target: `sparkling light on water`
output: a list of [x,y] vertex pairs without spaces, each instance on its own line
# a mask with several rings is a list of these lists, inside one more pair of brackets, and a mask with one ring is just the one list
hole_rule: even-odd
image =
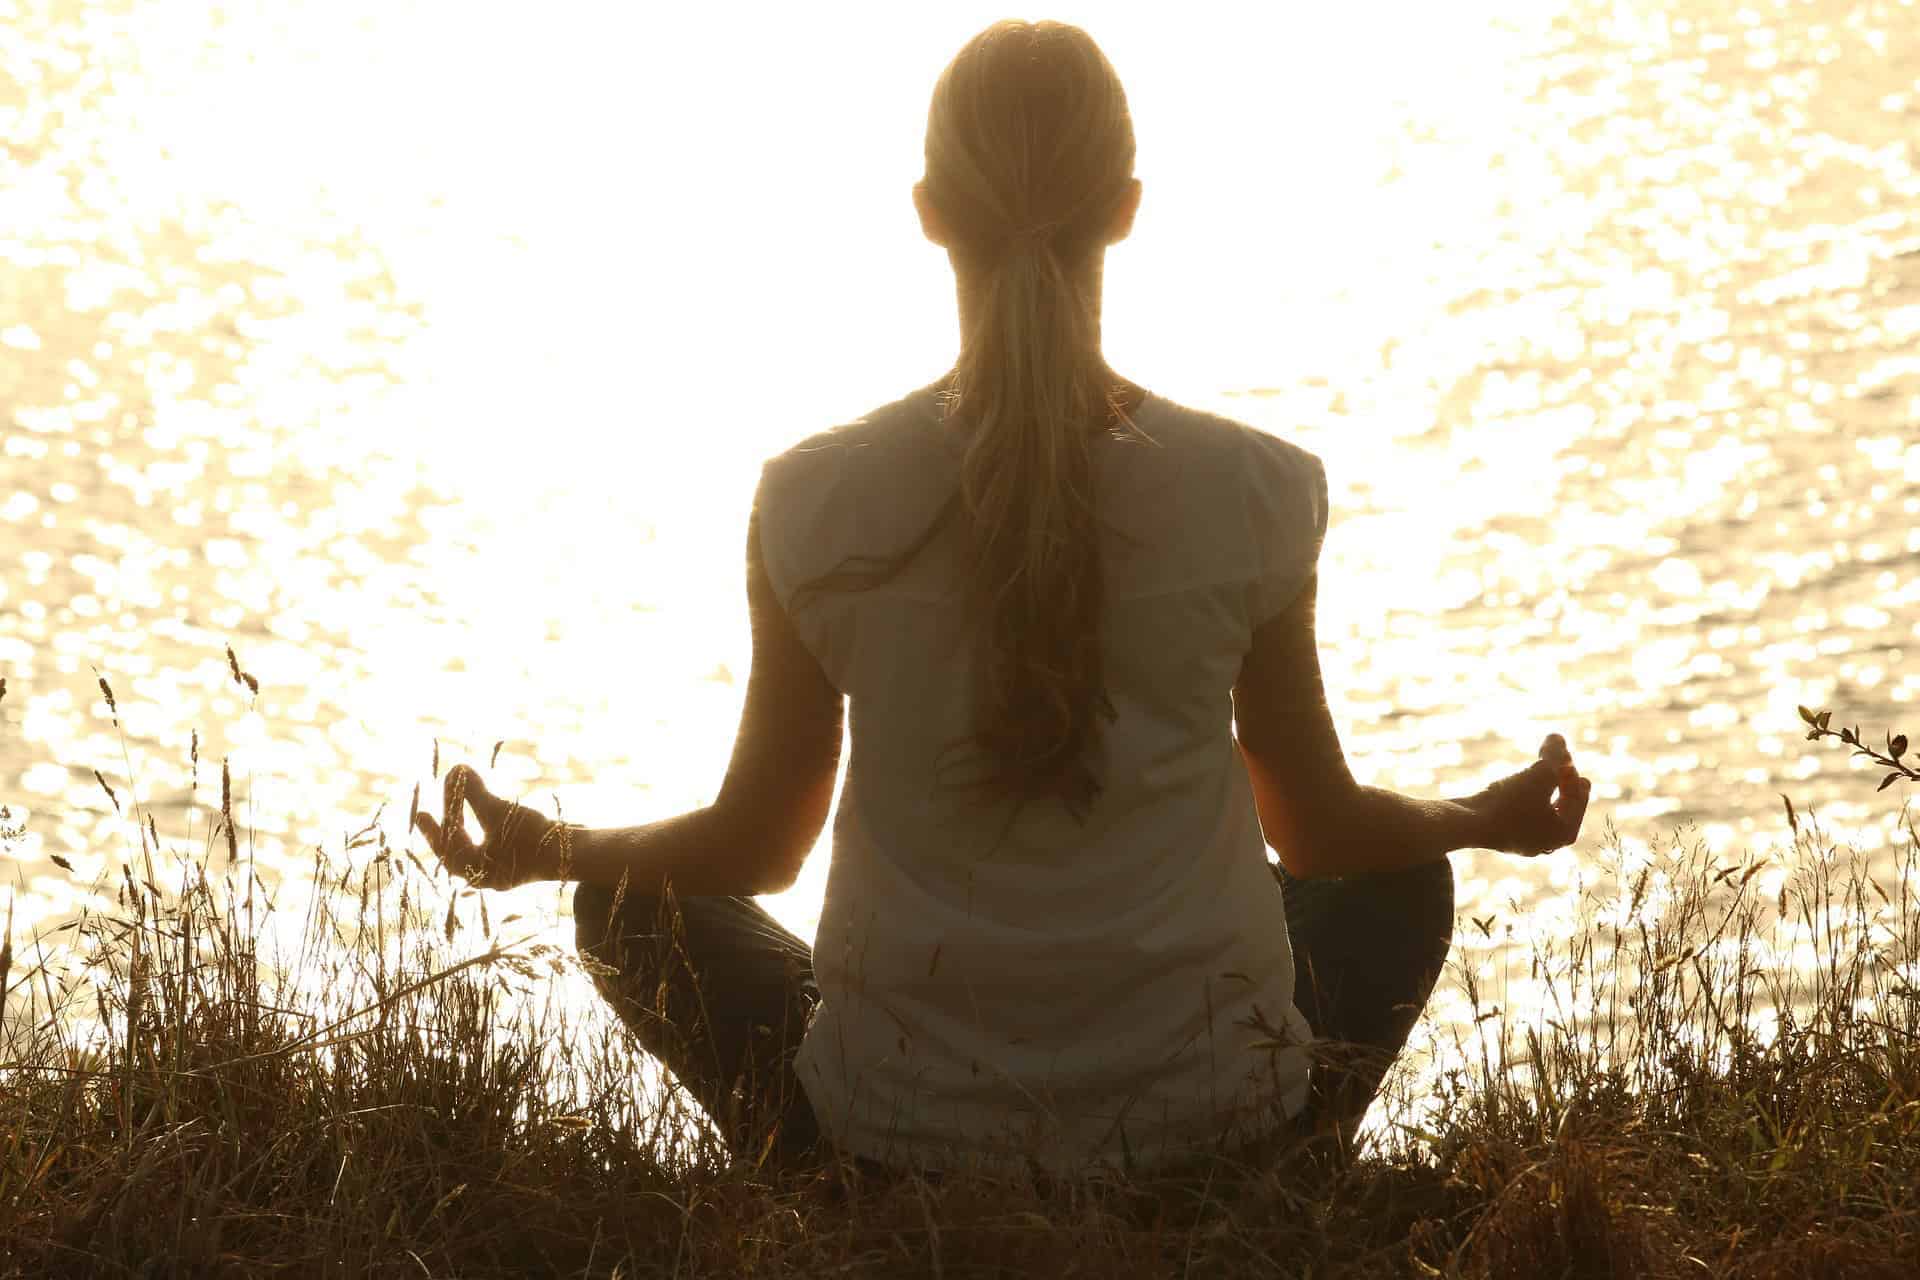
[[[758,459],[932,378],[956,351],[951,275],[911,214],[928,91],[952,51],[1001,11],[980,5],[776,7],[314,3],[0,3],[0,676],[0,797],[28,826],[8,869],[20,928],[63,915],[134,843],[93,772],[143,797],[168,839],[203,838],[226,758],[261,860],[293,873],[427,778],[429,760],[499,756],[496,783],[588,821],[642,822],[710,800],[732,744],[748,662],[740,551]],[[1336,513],[1321,576],[1328,687],[1358,775],[1419,794],[1459,794],[1525,762],[1544,731],[1562,729],[1595,782],[1595,812],[1646,838],[1686,823],[1719,848],[1775,842],[1781,790],[1870,848],[1890,840],[1891,818],[1842,754],[1800,741],[1795,704],[1831,705],[1849,723],[1907,728],[1920,680],[1920,184],[1920,11],[1892,0],[1615,5],[1492,1],[1463,5],[1058,7],[1100,39],[1129,87],[1146,195],[1134,236],[1108,256],[1106,348],[1115,367],[1165,395],[1288,434],[1327,459]],[[1567,866],[1459,855],[1463,914],[1523,905],[1545,922],[1567,893]],[[809,934],[824,880],[824,840],[797,887],[770,907]],[[257,700],[231,678],[225,646],[261,684]],[[116,728],[94,669],[117,690]]]

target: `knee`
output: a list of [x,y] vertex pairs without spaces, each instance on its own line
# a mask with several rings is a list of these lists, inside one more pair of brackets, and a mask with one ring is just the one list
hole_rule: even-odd
[[577,948],[583,952],[601,949],[609,935],[614,905],[614,896],[611,890],[600,886],[581,883],[576,885],[572,900]]
[[1369,888],[1384,915],[1395,922],[1395,931],[1406,945],[1436,953],[1442,960],[1450,948],[1454,930],[1456,882],[1450,859],[1444,857],[1384,876]]
[[1418,885],[1422,896],[1444,907],[1446,914],[1451,915],[1455,901],[1456,883],[1450,857],[1441,857],[1416,869]]
[[617,894],[613,888],[578,882],[572,898],[577,948],[583,951],[603,951],[609,939],[618,936],[626,937],[656,929],[661,900],[657,897],[636,893],[629,887],[624,894]]
[[1432,969],[1435,980],[1452,948],[1455,922],[1456,884],[1450,860],[1444,857],[1419,869],[1419,878],[1413,885],[1408,914],[1412,927],[1411,936],[1423,936],[1429,941],[1426,967]]
[[[596,952],[607,945],[607,939],[614,935],[614,892],[603,885],[575,885],[574,890],[574,945],[584,952]],[[620,913],[626,913],[629,904],[619,902]]]
[[1451,943],[1455,910],[1456,881],[1449,857],[1444,857],[1412,869],[1406,884],[1411,907],[1410,914],[1421,923],[1421,930]]

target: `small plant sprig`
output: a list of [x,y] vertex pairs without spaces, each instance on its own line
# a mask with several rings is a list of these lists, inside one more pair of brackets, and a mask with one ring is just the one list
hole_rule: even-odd
[[1835,738],[1854,749],[1852,754],[1864,757],[1888,771],[1876,790],[1885,790],[1896,781],[1920,782],[1920,759],[1910,766],[1901,758],[1908,754],[1909,744],[1906,734],[1887,733],[1885,741],[1885,753],[1866,745],[1857,726],[1835,730],[1829,728],[1832,712],[1824,709],[1816,712],[1803,705],[1796,709],[1808,726],[1807,739]]

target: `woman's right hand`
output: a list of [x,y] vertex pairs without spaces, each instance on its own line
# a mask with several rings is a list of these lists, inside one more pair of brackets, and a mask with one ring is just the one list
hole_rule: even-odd
[[1535,857],[1572,844],[1579,834],[1592,784],[1575,769],[1565,739],[1554,733],[1544,740],[1537,760],[1526,769],[1499,780],[1463,803],[1481,815],[1485,824],[1484,848]]
[[[506,889],[536,881],[560,878],[559,864],[551,849],[561,824],[535,811],[493,795],[475,768],[458,763],[445,774],[443,819],[437,822],[424,811],[416,814],[415,824],[445,868],[479,888]],[[476,846],[467,834],[464,818],[469,806],[483,829],[484,842]]]

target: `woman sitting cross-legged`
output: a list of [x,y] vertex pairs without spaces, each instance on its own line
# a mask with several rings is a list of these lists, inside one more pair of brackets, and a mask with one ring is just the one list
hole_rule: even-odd
[[[445,818],[420,825],[447,866],[489,887],[572,879],[578,935],[606,999],[710,1114],[739,1158],[802,1166],[843,1155],[889,1169],[1155,1170],[1214,1156],[1272,1159],[1308,1134],[1346,1143],[1432,990],[1453,934],[1452,849],[1545,853],[1576,839],[1590,790],[1556,734],[1527,767],[1466,800],[1418,800],[1355,782],[1324,698],[1314,630],[1316,566],[1328,515],[1326,476],[1315,455],[1261,430],[1165,399],[1113,373],[1100,352],[1104,248],[1128,235],[1141,195],[1128,105],[1111,65],[1078,27],[1005,21],[971,39],[935,85],[915,203],[925,236],[947,250],[957,281],[962,341],[957,364],[936,381],[782,452],[764,464],[745,541],[753,658],[737,743],[716,800],[698,811],[625,830],[568,827],[494,796],[468,766],[448,772]],[[792,885],[830,810],[845,714],[851,748],[817,938],[809,948],[752,901]],[[477,846],[465,834],[463,799],[485,835]]]

